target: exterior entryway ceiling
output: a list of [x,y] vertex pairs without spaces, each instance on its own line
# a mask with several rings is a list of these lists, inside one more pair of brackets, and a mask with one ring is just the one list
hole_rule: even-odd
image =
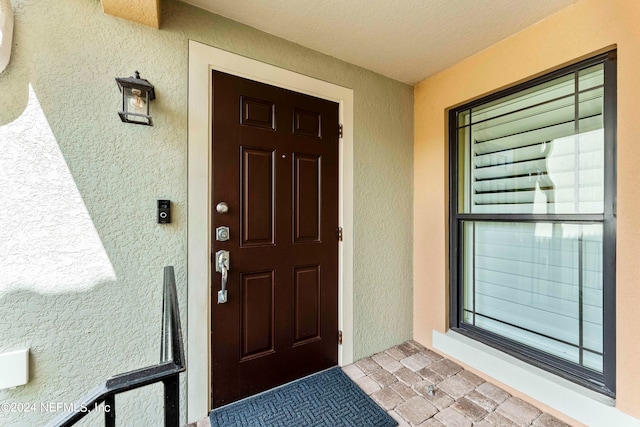
[[182,0],[191,4],[293,42],[406,83],[414,84],[506,38],[576,2],[578,0],[547,0],[525,1],[503,0],[408,0],[404,1],[372,0],[274,0],[266,2],[262,0]]

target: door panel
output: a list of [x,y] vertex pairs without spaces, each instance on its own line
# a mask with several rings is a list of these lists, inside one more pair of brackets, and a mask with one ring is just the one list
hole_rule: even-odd
[[261,100],[248,98],[243,96],[241,100],[242,107],[241,124],[251,126],[268,129],[275,130],[274,113],[275,115],[275,106],[272,102]]
[[299,267],[294,268],[294,345],[307,343],[321,338],[320,329],[321,322],[320,317],[321,312],[320,308],[321,294],[320,265],[315,266]]
[[321,226],[321,215],[320,211],[321,201],[321,161],[320,156],[294,153],[294,226],[295,232],[294,243],[315,242],[320,242]]
[[275,321],[274,316],[275,312],[274,303],[274,276],[273,271],[255,273],[241,274],[241,287],[240,291],[241,319],[240,329],[242,336],[242,346],[241,361],[268,354],[274,352],[274,331]]
[[309,136],[311,137],[322,138],[321,115],[320,113],[310,111],[306,111],[298,108],[294,108],[294,134]]
[[270,150],[241,147],[242,162],[241,167],[241,179],[240,183],[241,193],[240,207],[242,206],[241,228],[242,246],[254,246],[274,243],[274,202],[273,198],[275,185],[274,178],[274,151]]
[[[338,107],[336,103],[213,71],[213,186],[212,227],[228,226],[230,230],[229,241],[214,241],[213,251],[229,250],[229,267],[227,285],[227,302],[221,305],[212,300],[212,403],[217,407],[332,366],[337,365],[337,279],[338,243],[336,234],[338,213]],[[221,288],[222,273],[212,273],[212,296]],[[229,207],[228,213],[218,214],[214,207],[223,200]]]

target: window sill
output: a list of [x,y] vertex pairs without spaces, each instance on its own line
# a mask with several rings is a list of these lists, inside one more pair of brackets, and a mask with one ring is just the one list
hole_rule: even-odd
[[449,331],[445,334],[433,330],[433,345],[434,349],[472,367],[550,407],[578,421],[588,425],[629,426],[640,426],[640,420],[623,413],[615,408],[615,400],[558,377],[550,373],[530,365],[495,349],[453,331]]

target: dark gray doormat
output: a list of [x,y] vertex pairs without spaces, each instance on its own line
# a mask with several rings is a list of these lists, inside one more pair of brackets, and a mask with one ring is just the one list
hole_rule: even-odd
[[303,426],[319,426],[340,427],[344,426],[365,427],[395,427],[398,423],[364,393],[338,366],[319,373],[306,377],[283,386],[211,411],[210,418],[212,427],[222,427],[239,426],[246,427],[269,426],[294,427]]

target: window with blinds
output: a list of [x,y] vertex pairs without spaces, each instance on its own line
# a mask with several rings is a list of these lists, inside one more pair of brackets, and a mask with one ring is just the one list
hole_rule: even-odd
[[615,168],[614,149],[615,99],[615,78],[610,78],[614,55],[603,55],[510,90],[453,110],[450,115],[452,192],[451,238],[453,283],[452,324],[455,328],[517,353],[589,385],[611,395],[615,387],[610,372],[615,372],[614,343],[610,328],[613,304],[615,256]]

